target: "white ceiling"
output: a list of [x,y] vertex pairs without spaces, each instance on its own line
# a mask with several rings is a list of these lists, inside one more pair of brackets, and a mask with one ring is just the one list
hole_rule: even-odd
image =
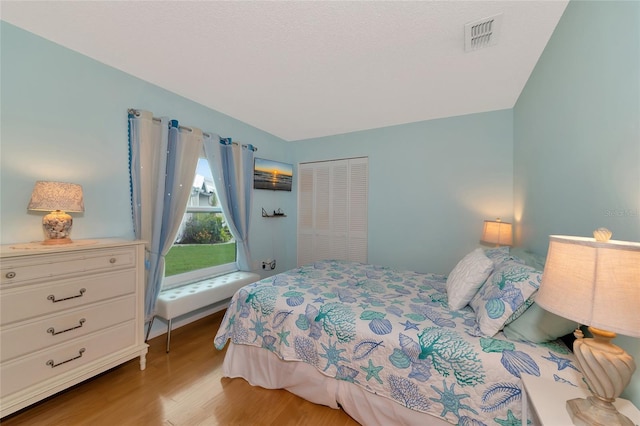
[[[2,1],[0,11],[3,20],[287,140],[297,140],[457,115],[511,108],[515,103],[566,6],[568,1],[453,1],[355,1],[258,2],[170,1]],[[503,13],[498,45],[467,53],[464,49],[464,23]]]

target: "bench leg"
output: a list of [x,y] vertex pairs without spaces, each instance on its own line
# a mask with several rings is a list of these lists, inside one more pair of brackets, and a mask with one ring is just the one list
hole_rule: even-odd
[[166,349],[166,353],[169,353],[170,347],[170,339],[171,331],[172,319],[169,319],[167,324],[167,338]]
[[145,343],[147,343],[152,326],[155,319],[155,314],[150,321],[147,330],[145,338]]

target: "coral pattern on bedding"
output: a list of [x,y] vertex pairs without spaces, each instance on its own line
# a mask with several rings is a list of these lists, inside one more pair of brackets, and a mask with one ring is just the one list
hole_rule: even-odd
[[221,350],[229,339],[234,343],[262,347],[284,360],[305,362],[314,366],[325,375],[354,383],[373,393],[391,399],[408,408],[444,418],[452,424],[497,425],[520,425],[522,389],[520,378],[524,373],[581,386],[582,380],[570,351],[560,342],[540,344],[510,341],[501,332],[492,338],[472,336],[477,326],[473,310],[469,307],[456,311],[449,311],[446,290],[446,279],[442,275],[396,270],[384,267],[339,261],[322,261],[267,278],[240,289],[233,297],[215,339],[215,346]]

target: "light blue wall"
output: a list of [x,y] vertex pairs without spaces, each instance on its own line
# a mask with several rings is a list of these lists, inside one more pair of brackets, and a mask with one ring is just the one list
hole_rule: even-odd
[[[41,239],[40,214],[27,213],[26,208],[35,179],[53,179],[80,183],[84,186],[86,212],[74,219],[74,238],[92,238],[112,236],[132,238],[127,156],[126,108],[134,107],[177,118],[183,123],[256,145],[259,149],[257,156],[282,161],[297,162],[368,156],[370,161],[369,262],[423,271],[449,273],[456,261],[478,244],[483,220],[499,216],[506,220],[517,219],[516,235],[523,245],[540,253],[546,252],[547,236],[552,233],[587,235],[597,226],[609,226],[616,238],[640,241],[640,86],[639,45],[640,2],[571,2],[514,110],[508,110],[443,119],[290,143],[248,125],[4,23],[1,23],[0,240],[3,244]],[[294,192],[255,191],[250,239],[255,261],[277,258],[277,272],[295,266],[296,180],[294,175]],[[282,208],[289,217],[274,219],[260,218],[261,206],[268,210]],[[637,339],[618,339],[640,361],[640,344]],[[640,407],[640,378],[637,373],[628,393]],[[601,28],[597,33],[585,29]]]
[[[189,100],[3,22],[1,26],[1,95],[0,240],[3,244],[42,240],[41,213],[27,212],[27,205],[35,180],[52,180],[69,181],[83,185],[85,201],[85,214],[74,214],[73,238],[121,237],[133,239],[129,190],[127,124],[127,107],[150,110],[157,116],[171,116],[184,124],[253,144],[259,148],[257,155],[276,160],[288,160],[287,144],[281,139]],[[295,253],[290,251],[291,244],[286,240],[295,228],[295,217],[280,219],[277,225],[286,232],[276,233],[271,230],[260,216],[261,206],[276,206],[290,212],[295,207],[295,196],[291,193],[264,191],[255,191],[253,219],[250,239],[256,260],[274,258],[273,247],[281,248],[282,267],[295,263]]]
[[[515,213],[519,240],[522,245],[542,254],[546,254],[549,234],[588,236],[599,226],[611,229],[615,240],[640,241],[640,2],[593,2],[571,1],[514,108],[514,161]],[[616,343],[625,347],[640,364],[640,340],[618,336]],[[625,395],[633,399],[636,406],[640,407],[640,371],[637,371]]]
[[296,142],[292,144],[295,162],[301,162],[364,156],[369,157],[369,175],[368,262],[421,271],[448,274],[459,259],[478,245],[484,220],[499,217],[505,220],[512,219],[513,191],[512,110],[499,111],[427,121]]

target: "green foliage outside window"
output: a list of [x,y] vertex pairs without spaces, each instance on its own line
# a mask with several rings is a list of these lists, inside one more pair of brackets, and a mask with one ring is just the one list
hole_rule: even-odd
[[227,226],[223,224],[223,218],[219,214],[201,213],[193,213],[191,217],[187,220],[183,234],[178,244],[211,244],[224,243],[231,240],[231,235]]

